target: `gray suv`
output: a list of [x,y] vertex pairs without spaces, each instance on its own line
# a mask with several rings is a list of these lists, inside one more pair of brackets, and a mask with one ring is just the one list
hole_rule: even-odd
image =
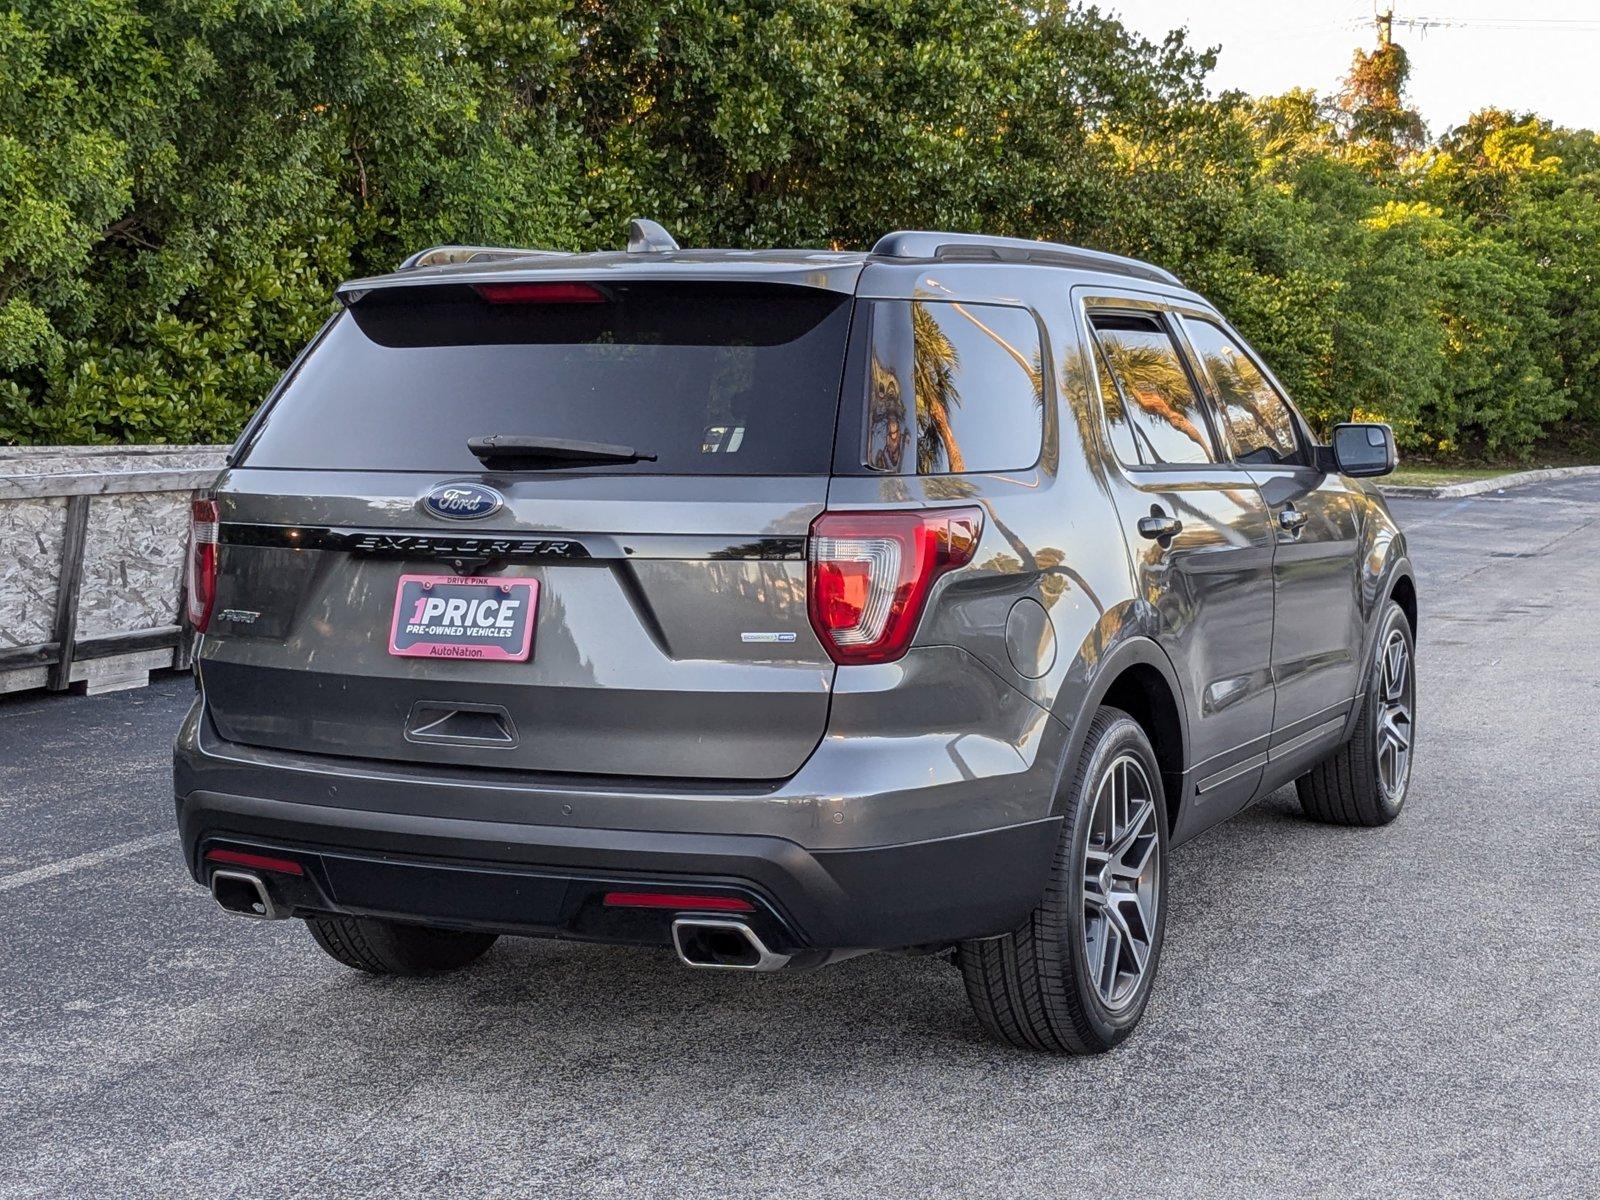
[[199,695],[177,738],[174,789],[188,868],[228,911],[260,918],[302,917],[321,948],[354,969],[404,975],[463,967],[505,933],[668,947],[689,967],[753,972],[815,966],[874,949],[951,955],[984,1026],[1017,1046],[1079,1054],[1113,1047],[1141,1018],[1162,948],[1170,849],[1292,780],[1312,817],[1375,826],[1396,816],[1407,792],[1413,729],[1416,590],[1403,536],[1366,477],[1394,469],[1394,440],[1384,425],[1340,425],[1322,446],[1264,365],[1209,303],[1156,266],[1063,245],[935,232],[889,233],[869,252],[681,250],[657,224],[639,221],[616,254],[441,246],[338,291],[339,308],[245,429],[213,493],[195,501],[188,587]]

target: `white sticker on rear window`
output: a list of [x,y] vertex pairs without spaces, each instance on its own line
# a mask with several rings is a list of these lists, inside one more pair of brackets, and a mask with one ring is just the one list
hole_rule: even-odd
[[702,453],[733,453],[737,451],[743,440],[746,428],[742,425],[730,426],[714,425],[706,428],[702,440],[701,449]]

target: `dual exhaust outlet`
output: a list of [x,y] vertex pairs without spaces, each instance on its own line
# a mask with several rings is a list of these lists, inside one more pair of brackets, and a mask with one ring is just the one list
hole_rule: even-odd
[[[680,961],[691,968],[769,972],[788,966],[792,956],[771,951],[749,925],[737,920],[683,917],[674,920],[672,927],[673,943]],[[264,881],[255,873],[218,868],[211,873],[211,891],[220,906],[231,913],[252,919],[271,920],[286,919],[290,914],[275,903]]]

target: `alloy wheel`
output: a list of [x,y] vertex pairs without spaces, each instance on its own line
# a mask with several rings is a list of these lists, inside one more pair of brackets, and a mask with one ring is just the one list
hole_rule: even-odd
[[1385,642],[1379,663],[1376,734],[1376,756],[1380,786],[1391,805],[1402,800],[1408,779],[1413,733],[1414,684],[1410,650],[1402,629],[1391,629]]
[[1136,997],[1149,964],[1157,925],[1161,863],[1155,791],[1142,761],[1130,754],[1122,754],[1106,766],[1095,789],[1083,867],[1083,938],[1088,972],[1101,1002],[1112,1012],[1125,1007]]

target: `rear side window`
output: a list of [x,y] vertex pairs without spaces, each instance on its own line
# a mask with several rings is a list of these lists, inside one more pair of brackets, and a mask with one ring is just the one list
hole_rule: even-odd
[[1301,461],[1290,408],[1238,344],[1221,327],[1204,320],[1185,318],[1185,328],[1215,391],[1222,423],[1237,461],[1273,465]]
[[1136,313],[1102,312],[1091,315],[1098,355],[1102,397],[1114,449],[1126,466],[1148,466],[1195,464],[1216,461],[1215,451],[1200,400],[1176,344],[1160,319]]
[[1044,416],[1042,345],[1038,322],[1030,311],[1021,307],[936,301],[864,301],[856,319],[867,322],[866,407],[860,462],[869,470],[895,474],[935,475],[1016,470],[1032,467],[1040,457]]
[[253,467],[474,472],[485,468],[466,446],[470,436],[515,435],[621,445],[655,456],[654,461],[566,466],[591,473],[825,475],[830,469],[851,307],[850,297],[814,288],[763,284],[609,281],[591,284],[424,285],[374,290],[353,304],[308,357],[270,410],[244,460]]

